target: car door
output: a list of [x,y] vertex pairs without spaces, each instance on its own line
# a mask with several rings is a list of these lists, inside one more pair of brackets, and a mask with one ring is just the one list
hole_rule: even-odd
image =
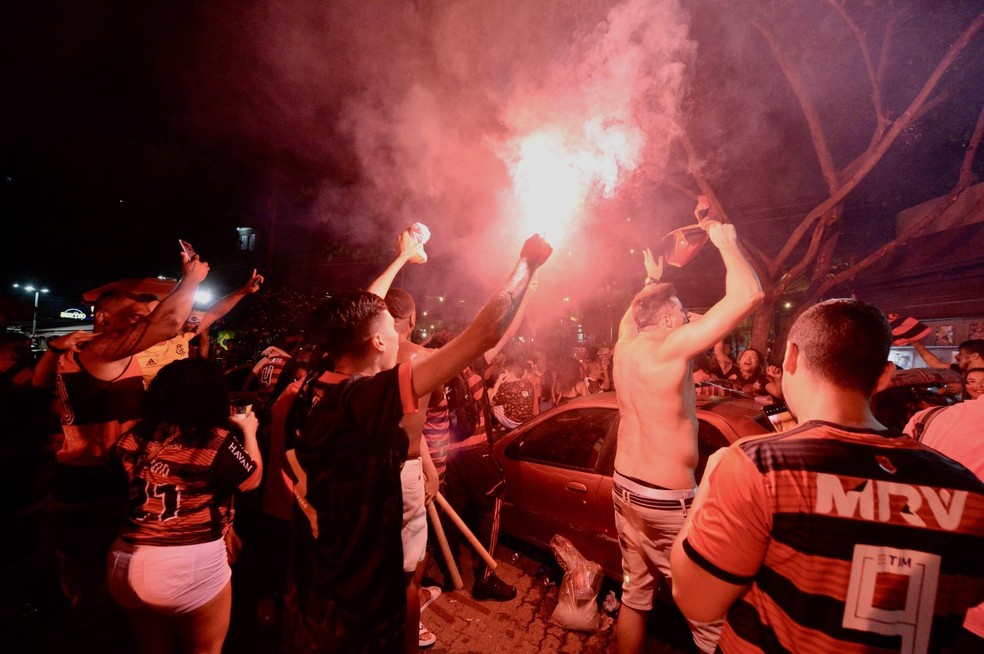
[[507,479],[503,520],[506,531],[548,549],[552,535],[560,534],[568,538],[583,555],[595,561],[599,551],[599,539],[610,538],[614,525],[611,504],[611,478],[605,479],[600,471],[613,446],[617,410],[613,407],[588,406],[568,409],[532,426],[520,434],[505,447],[503,461]]

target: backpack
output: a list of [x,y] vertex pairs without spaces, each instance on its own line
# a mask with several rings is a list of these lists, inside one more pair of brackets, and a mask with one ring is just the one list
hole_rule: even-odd
[[472,436],[475,432],[480,420],[481,407],[475,398],[469,387],[468,382],[463,373],[459,373],[445,384],[445,394],[447,399],[451,438],[452,442],[460,442]]

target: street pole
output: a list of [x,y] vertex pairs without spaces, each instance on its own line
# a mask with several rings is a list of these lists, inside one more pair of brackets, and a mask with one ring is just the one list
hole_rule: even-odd
[[34,292],[34,310],[33,314],[31,336],[33,340],[36,336],[36,330],[39,307],[39,298],[41,293],[48,293],[49,289],[41,287],[42,288],[37,288],[32,285],[22,285],[14,282],[13,287],[17,289],[25,291],[29,293]]
[[40,290],[35,290],[34,295],[34,310],[32,322],[32,329],[31,334],[32,338],[36,337],[36,328],[38,312],[39,304],[39,300]]

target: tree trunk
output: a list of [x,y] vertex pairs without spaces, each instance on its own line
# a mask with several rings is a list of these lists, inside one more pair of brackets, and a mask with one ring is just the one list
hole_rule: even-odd
[[775,313],[775,302],[772,294],[767,291],[766,298],[756,311],[752,315],[752,333],[750,346],[758,350],[763,353],[767,353],[768,349],[770,332],[772,325],[772,320]]

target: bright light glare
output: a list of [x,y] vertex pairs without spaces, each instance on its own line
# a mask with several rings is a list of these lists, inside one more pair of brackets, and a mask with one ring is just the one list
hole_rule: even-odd
[[515,159],[510,167],[514,193],[519,206],[521,234],[539,233],[556,246],[564,240],[584,211],[586,201],[593,192],[609,198],[614,194],[623,172],[633,170],[638,164],[644,139],[640,131],[618,123],[608,123],[600,118],[591,118],[578,128],[567,132],[560,129],[545,129],[522,136],[515,146]]
[[199,289],[195,294],[194,299],[194,303],[201,305],[210,303],[212,299],[212,295],[210,291],[202,289]]

